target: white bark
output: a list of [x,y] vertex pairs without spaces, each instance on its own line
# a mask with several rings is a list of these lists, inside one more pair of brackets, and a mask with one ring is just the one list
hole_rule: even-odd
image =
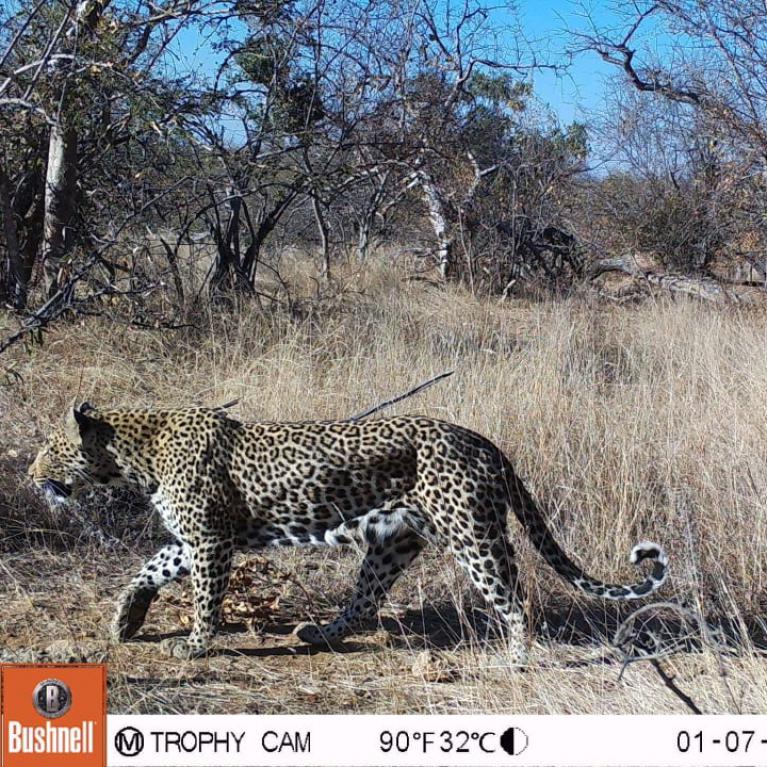
[[444,204],[435,183],[427,173],[420,171],[418,175],[426,204],[429,218],[435,237],[437,249],[437,264],[440,275],[443,280],[448,279],[453,265],[452,260],[453,255],[452,240],[449,230],[450,229]]
[[[72,238],[71,225],[76,206],[76,189],[78,169],[77,134],[71,123],[67,107],[69,83],[65,74],[57,100],[59,110],[50,130],[45,189],[44,218],[43,261],[49,295],[56,292],[59,282],[58,278],[62,260],[71,245]],[[76,8],[75,16],[66,34],[70,47],[84,35],[94,35],[102,15],[111,0],[83,0]],[[74,62],[74,53],[69,64]]]
[[321,203],[316,195],[312,195],[312,207],[321,243],[322,273],[323,279],[329,280],[331,275],[329,234],[327,225],[321,205]]
[[71,234],[67,230],[70,225],[75,206],[77,171],[77,136],[75,131],[67,128],[63,123],[65,119],[63,115],[52,127],[49,138],[48,161],[45,186],[43,261],[49,294],[56,292],[58,285],[58,276],[62,260],[71,242]]

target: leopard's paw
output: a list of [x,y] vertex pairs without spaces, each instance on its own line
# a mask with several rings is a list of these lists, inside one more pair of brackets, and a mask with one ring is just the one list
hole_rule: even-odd
[[189,660],[203,657],[207,655],[208,649],[206,646],[194,641],[190,638],[184,637],[173,637],[164,639],[161,643],[161,651],[166,655],[170,657],[182,660]]

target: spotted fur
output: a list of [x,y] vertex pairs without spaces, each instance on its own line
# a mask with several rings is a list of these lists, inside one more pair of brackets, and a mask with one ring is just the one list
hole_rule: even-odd
[[653,560],[652,573],[635,585],[610,585],[589,576],[559,547],[531,496],[503,453],[487,439],[458,425],[423,417],[398,417],[354,422],[240,423],[221,409],[131,410],[96,410],[87,404],[69,411],[64,425],[53,432],[30,468],[30,476],[54,500],[68,500],[90,485],[128,484],[148,495],[175,540],[148,561],[121,596],[113,627],[118,640],[127,640],[139,630],[151,603],[163,585],[191,574],[194,596],[194,627],[189,637],[166,640],[165,651],[183,659],[205,653],[215,632],[235,550],[278,545],[360,545],[366,551],[351,602],[339,617],[326,626],[305,626],[298,635],[310,643],[335,642],[375,616],[379,604],[397,578],[430,542],[450,549],[477,588],[507,624],[513,657],[523,663],[526,647],[522,593],[513,549],[506,532],[507,511],[513,511],[542,556],[565,580],[586,593],[607,599],[628,600],[646,596],[660,587],[667,575],[667,557],[659,545],[643,542],[632,550],[631,561]]

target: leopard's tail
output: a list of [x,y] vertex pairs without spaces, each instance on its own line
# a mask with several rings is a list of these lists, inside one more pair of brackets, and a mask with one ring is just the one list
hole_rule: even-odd
[[590,576],[572,561],[553,537],[536,503],[521,480],[515,474],[510,464],[506,463],[506,472],[513,511],[525,529],[533,544],[550,566],[561,576],[575,587],[588,594],[605,599],[621,601],[643,598],[660,588],[668,576],[668,558],[663,548],[655,543],[644,541],[634,546],[630,555],[630,561],[637,566],[644,560],[651,560],[653,564],[652,571],[643,581],[628,585],[607,584]]

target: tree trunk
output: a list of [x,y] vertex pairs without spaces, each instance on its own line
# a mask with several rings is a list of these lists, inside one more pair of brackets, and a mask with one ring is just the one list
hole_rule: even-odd
[[330,279],[330,257],[329,236],[327,224],[322,210],[320,201],[316,195],[312,195],[312,206],[316,223],[320,237],[321,245],[322,271],[322,277],[326,281]]
[[371,216],[365,214],[358,222],[358,233],[356,251],[356,258],[359,263],[363,263],[367,260],[370,244],[370,234],[373,223]]
[[[58,115],[50,131],[48,146],[48,160],[45,189],[43,237],[43,262],[49,297],[58,291],[63,258],[68,255],[74,240],[72,227],[77,206],[76,202],[78,167],[78,136],[76,130],[69,120],[67,105],[70,87],[69,74],[66,74],[55,100],[59,105]],[[66,46],[74,51],[78,40],[82,45],[83,37],[96,36],[99,23],[111,0],[85,0],[77,5],[72,25],[66,34]]]
[[77,132],[66,125],[66,116],[62,110],[59,119],[51,129],[49,140],[48,162],[45,189],[45,203],[43,257],[48,295],[53,295],[58,289],[62,260],[67,254],[72,245],[73,237],[72,227],[75,205],[77,174]]
[[209,229],[216,244],[215,263],[209,286],[209,292],[212,297],[226,293],[236,284],[232,277],[236,267],[231,250],[219,226],[209,222]]
[[256,274],[259,264],[260,252],[266,240],[299,193],[297,189],[292,189],[285,192],[284,196],[278,199],[270,211],[264,215],[251,237],[251,241],[243,256],[242,263],[242,271],[251,287],[255,284]]
[[373,192],[363,210],[357,217],[358,230],[357,235],[356,257],[358,262],[362,263],[367,259],[371,245],[371,236],[374,229],[376,218],[379,214],[387,189],[387,185],[390,175],[390,170],[376,171],[370,180],[373,186]]
[[15,211],[17,221],[21,223],[20,231],[23,235],[21,244],[22,262],[22,277],[24,284],[28,286],[41,250],[44,219],[44,179],[42,173],[32,179],[31,199],[27,202],[19,199],[13,200],[16,204]]
[[240,229],[243,216],[244,202],[237,187],[229,185],[226,189],[226,200],[222,203],[228,210],[227,223],[222,222],[217,202],[215,210],[215,222],[210,222],[211,231],[216,241],[217,249],[214,273],[210,285],[211,296],[220,296],[232,290],[237,290],[248,293],[253,288],[248,279],[244,264],[244,258],[241,252]]
[[10,182],[4,170],[0,166],[0,209],[2,213],[8,263],[7,276],[7,293],[11,300],[13,307],[19,311],[25,309],[29,276],[29,272],[23,268],[23,260],[19,243],[17,221],[11,198]]
[[227,225],[226,237],[227,247],[232,254],[235,265],[241,265],[240,238],[240,221],[243,201],[238,191],[228,186],[227,190],[229,213],[229,217]]
[[422,188],[427,206],[429,218],[436,241],[437,266],[442,280],[446,281],[451,278],[454,271],[453,237],[448,233],[450,229],[444,204],[435,185],[430,177],[422,171],[419,175],[421,188]]
[[177,240],[174,247],[160,234],[155,235],[147,225],[147,233],[150,238],[155,237],[159,240],[164,249],[173,280],[177,298],[181,309],[185,306],[186,301],[184,288],[182,279],[178,264],[178,252],[181,242],[180,236]]

